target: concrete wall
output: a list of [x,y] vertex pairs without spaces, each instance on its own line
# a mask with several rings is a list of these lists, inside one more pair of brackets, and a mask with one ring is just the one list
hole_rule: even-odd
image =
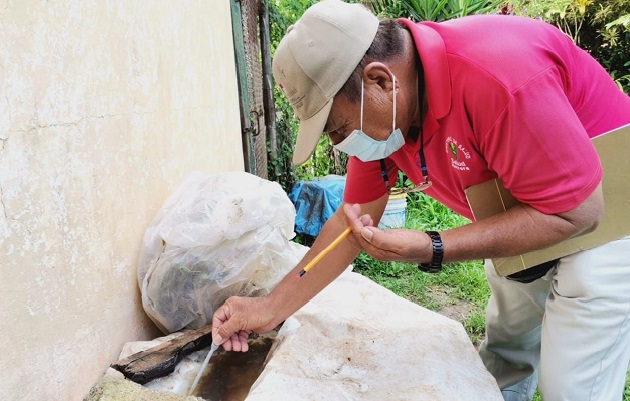
[[168,195],[195,169],[206,173],[243,170],[243,166],[229,0],[152,1],[130,0],[0,0],[0,361],[0,398],[4,400],[80,400],[116,358],[124,342],[152,338],[158,334],[142,310],[136,278],[136,260],[145,228]]

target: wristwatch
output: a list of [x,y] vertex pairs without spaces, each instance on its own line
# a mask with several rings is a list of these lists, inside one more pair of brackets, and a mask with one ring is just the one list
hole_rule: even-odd
[[418,267],[421,271],[429,273],[439,273],[442,268],[442,264],[444,253],[444,247],[439,233],[435,231],[426,231],[426,235],[427,233],[431,239],[433,248],[433,254],[432,259],[430,263],[422,263],[418,264]]

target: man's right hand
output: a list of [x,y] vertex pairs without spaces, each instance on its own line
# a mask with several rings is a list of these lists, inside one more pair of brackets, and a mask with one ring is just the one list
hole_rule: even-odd
[[[357,255],[360,249],[349,241],[343,241],[319,262],[320,266],[301,278],[298,274],[317,254],[323,250],[349,226],[344,211],[340,208],[325,224],[313,245],[306,255],[281,281],[270,294],[264,297],[245,297],[233,296],[227,299],[223,305],[214,312],[212,324],[213,343],[223,346],[225,350],[244,351],[249,349],[247,342],[249,335],[253,332],[263,334],[272,330],[307,303],[315,295],[342,273]],[[356,212],[378,217],[382,215],[389,196],[385,194],[376,200],[360,206]],[[359,219],[362,224],[372,225],[372,221]]]
[[249,349],[247,340],[252,331],[261,334],[272,331],[277,325],[274,321],[274,309],[270,304],[268,297],[244,297],[232,296],[226,300],[224,304],[214,312],[212,324],[213,324],[212,334],[213,336],[213,342],[218,345],[222,344],[225,350],[230,351],[240,351],[245,352]]

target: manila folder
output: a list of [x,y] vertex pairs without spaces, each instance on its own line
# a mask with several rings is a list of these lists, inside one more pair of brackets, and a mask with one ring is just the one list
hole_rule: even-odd
[[[630,155],[630,124],[593,138],[592,142],[598,153],[603,167],[603,180],[602,184],[605,203],[605,216],[595,231],[578,237],[574,237],[552,246],[513,257],[501,258],[493,258],[492,261],[499,276],[506,276],[550,260],[560,258],[582,250],[590,249],[619,238],[630,235]],[[502,184],[501,179],[495,179],[470,187],[466,191],[466,197],[476,220],[481,220],[495,214],[500,213],[519,203]]]

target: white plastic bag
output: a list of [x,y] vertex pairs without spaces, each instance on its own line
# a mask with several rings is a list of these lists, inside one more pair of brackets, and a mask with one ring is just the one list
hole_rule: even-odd
[[254,296],[266,295],[299,261],[306,251],[305,247],[292,242],[295,214],[294,206],[279,184],[245,173],[234,172],[207,176],[197,173],[189,177],[176,192],[169,197],[146,231],[138,262],[138,277],[144,310],[165,334],[187,328],[199,328],[211,323],[212,313],[231,295]]

